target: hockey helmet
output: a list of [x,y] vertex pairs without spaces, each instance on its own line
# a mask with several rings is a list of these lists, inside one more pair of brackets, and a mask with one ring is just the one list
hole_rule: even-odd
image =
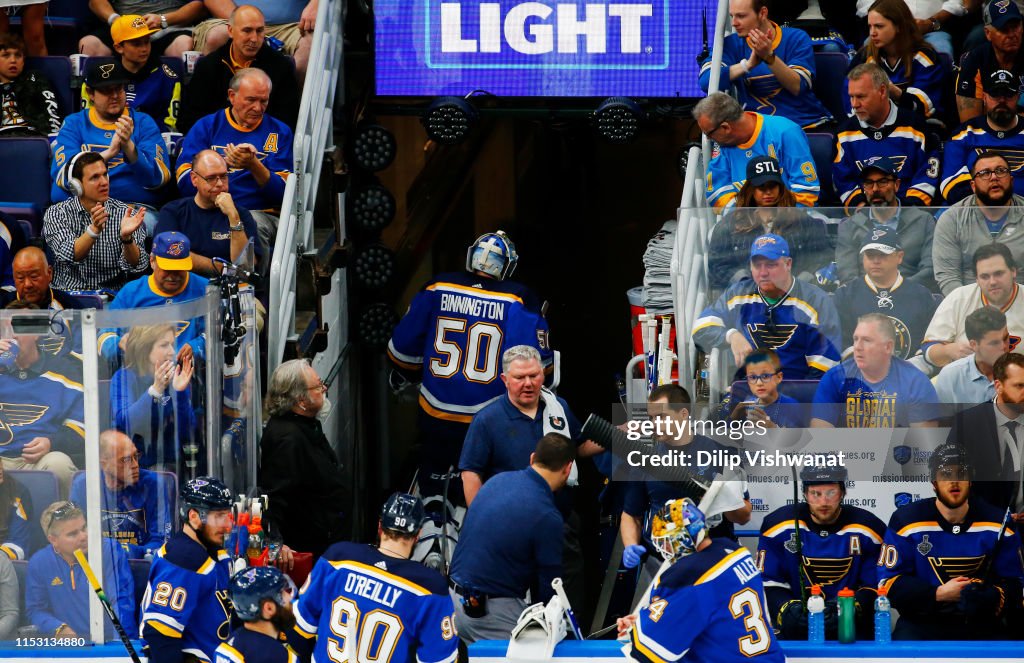
[[929,474],[932,481],[938,480],[936,475],[941,474],[954,476],[944,477],[944,480],[971,480],[973,473],[973,468],[970,463],[965,446],[953,443],[948,443],[942,445],[935,450],[929,459]]
[[499,230],[492,233],[487,233],[477,238],[467,249],[466,269],[471,272],[479,271],[498,280],[504,280],[512,275],[518,261],[518,256],[514,244],[507,234]]
[[296,594],[295,585],[288,576],[275,567],[269,566],[261,566],[244,569],[232,576],[228,587],[230,599],[237,615],[243,621],[253,621],[261,618],[261,608],[263,600],[271,600],[282,607],[290,604],[291,600]]
[[848,479],[848,471],[846,467],[837,465],[832,467],[826,466],[806,466],[801,469],[800,478],[804,490],[812,486],[827,484],[838,483],[844,496],[846,492],[846,483]]
[[206,513],[213,510],[228,510],[232,508],[232,495],[230,490],[217,478],[206,476],[189,480],[183,486],[180,492],[180,514],[182,521],[187,522],[189,510],[196,509],[204,519]]
[[419,532],[426,517],[424,504],[418,497],[405,493],[395,492],[383,505],[380,516],[380,524],[383,529],[407,535],[414,535]]
[[708,530],[704,515],[690,498],[667,500],[664,505],[653,517],[651,536],[653,544],[665,560],[672,561],[695,552],[700,543],[708,536]]

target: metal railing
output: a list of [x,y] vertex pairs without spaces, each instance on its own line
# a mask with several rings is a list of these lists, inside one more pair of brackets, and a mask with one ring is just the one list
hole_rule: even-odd
[[[298,259],[301,254],[315,250],[313,235],[313,216],[325,150],[331,145],[333,133],[333,112],[343,59],[343,0],[325,0],[319,3],[316,25],[293,144],[294,167],[286,185],[269,277],[270,306],[268,313],[268,376],[283,360],[286,342],[295,337],[295,312]],[[332,291],[333,296],[345,297],[344,292]]]

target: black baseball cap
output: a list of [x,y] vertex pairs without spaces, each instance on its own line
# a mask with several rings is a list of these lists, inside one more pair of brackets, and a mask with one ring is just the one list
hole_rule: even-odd
[[861,247],[860,253],[870,250],[875,250],[887,255],[903,250],[897,233],[887,228],[874,228],[871,232],[866,235]]
[[992,72],[992,73],[983,79],[983,88],[984,92],[992,95],[1000,94],[1005,95],[1015,95],[1020,93],[1020,79],[1010,71],[1002,69]]
[[993,27],[998,30],[1002,30],[1008,22],[1015,20],[1020,21],[1024,18],[1016,4],[1015,0],[992,0],[984,5],[983,10],[984,25]]
[[862,167],[861,174],[862,179],[871,170],[875,170],[887,175],[898,177],[899,170],[894,161],[889,156],[882,156],[877,158]]
[[761,186],[770,182],[783,183],[779,161],[771,156],[757,156],[747,163],[746,172],[746,181],[752,186]]
[[89,57],[86,67],[85,83],[88,87],[95,89],[126,84],[130,81],[128,73],[120,62],[114,58],[104,57]]

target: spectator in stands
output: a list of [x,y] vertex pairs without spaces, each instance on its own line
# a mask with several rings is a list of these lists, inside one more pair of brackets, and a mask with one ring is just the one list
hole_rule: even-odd
[[814,162],[806,136],[796,124],[786,118],[743,111],[742,106],[728,94],[717,92],[697,102],[692,113],[702,133],[716,143],[708,170],[706,195],[709,204],[717,210],[733,205],[746,176],[746,165],[752,156],[774,155],[779,159],[787,189],[793,193],[799,206],[811,207],[815,205],[820,189]]
[[[180,78],[173,68],[160,61],[160,55],[152,49],[151,35],[159,32],[159,28],[148,25],[143,16],[136,14],[127,14],[118,17],[111,26],[110,30],[116,57],[124,69],[127,79],[125,86],[128,107],[144,113],[156,121],[163,131],[175,132],[182,87]],[[88,100],[84,88],[82,98]]]
[[33,70],[25,71],[24,43],[18,34],[3,31],[0,35],[0,136],[17,135],[47,135],[59,132],[62,119],[52,83],[41,73]]
[[[191,301],[205,296],[208,279],[190,272],[193,268],[188,237],[178,232],[164,232],[157,235],[154,239],[150,264],[153,273],[149,277],[137,279],[128,284],[120,291],[107,308],[112,310],[142,308]],[[205,328],[201,320],[194,320],[176,334],[178,352],[175,363],[182,363],[196,355],[202,360],[205,356]],[[104,329],[98,339],[99,348],[102,355],[113,363],[124,349],[125,340],[117,329]]]
[[161,210],[155,232],[177,231],[190,238],[193,269],[197,274],[209,277],[216,276],[220,271],[212,259],[217,258],[235,263],[249,245],[250,239],[257,240],[257,229],[255,220],[247,209],[236,206],[229,191],[229,172],[227,163],[222,156],[213,150],[205,149],[195,154],[190,175],[191,183],[197,193],[191,198],[180,198],[169,203]]
[[1016,282],[1016,262],[1009,249],[1004,244],[992,243],[979,247],[973,257],[976,283],[954,289],[940,303],[926,332],[922,348],[924,358],[933,370],[944,366],[954,360],[971,355],[973,351],[966,336],[966,318],[972,312],[984,306],[995,306],[1005,314],[1010,335],[1010,351],[1023,351],[1019,344],[1024,335],[1024,297],[1018,296],[1020,287]]
[[177,180],[179,189],[184,196],[194,196],[198,190],[191,177],[192,161],[200,151],[213,148],[221,152],[229,167],[229,185],[234,202],[250,211],[256,222],[262,255],[268,257],[275,238],[286,181],[292,169],[292,132],[287,126],[266,112],[271,94],[271,80],[264,71],[254,68],[240,69],[231,80],[228,92],[230,107],[199,119],[184,139],[177,161]]
[[862,169],[877,159],[888,157],[897,167],[897,176],[904,188],[896,191],[902,203],[908,205],[930,205],[934,199],[939,170],[936,142],[921,116],[911,107],[897,105],[889,96],[890,81],[884,70],[875,62],[865,62],[848,72],[848,93],[854,115],[840,124],[837,136],[837,151],[833,166],[833,181],[844,207],[849,210],[868,204],[868,196],[862,190]]
[[716,347],[730,347],[736,367],[741,367],[747,356],[757,347],[773,349],[779,356],[786,376],[792,379],[807,379],[819,376],[840,361],[841,333],[838,315],[828,296],[818,286],[795,279],[791,272],[792,260],[788,243],[778,235],[768,234],[755,239],[750,250],[752,281],[743,281],[730,286],[715,303],[704,309],[695,321],[692,333],[694,342],[707,353]]
[[854,281],[864,274],[863,262],[860,250],[866,238],[876,229],[883,228],[896,232],[905,257],[899,267],[903,278],[937,290],[933,275],[932,246],[935,222],[933,217],[925,210],[902,206],[897,195],[901,183],[897,175],[896,164],[888,157],[882,156],[860,170],[860,185],[867,203],[849,218],[839,222],[836,256],[840,282],[845,284]]
[[71,159],[64,168],[63,176],[75,192],[75,196],[50,206],[44,215],[43,238],[55,258],[53,284],[61,290],[94,290],[102,288],[118,290],[131,278],[145,270],[147,255],[145,249],[144,207],[133,208],[111,197],[107,165],[99,152],[82,152]]
[[[176,497],[169,486],[164,486],[160,476],[147,469],[140,469],[140,453],[127,435],[117,430],[105,430],[99,437],[101,477],[101,500],[102,536],[119,542],[131,559],[142,559],[147,554],[155,554],[172,530],[174,501]],[[86,508],[86,473],[79,473],[73,481],[70,496],[71,501]]]
[[[725,38],[721,67],[720,87],[724,89],[730,84],[734,85],[745,109],[759,113],[785,117],[806,129],[820,128],[832,121],[832,117],[812,91],[815,68],[814,55],[810,39],[804,31],[790,27],[781,27],[769,18],[768,0],[731,0],[729,9],[734,32]],[[708,91],[711,74],[712,59],[710,53],[701,64],[700,85],[702,90]]]
[[762,422],[766,428],[799,428],[806,427],[806,418],[797,400],[778,391],[784,379],[781,361],[775,351],[764,348],[757,348],[747,356],[744,362],[744,377],[753,399],[743,400],[736,399],[729,415],[734,419],[746,419],[753,422]]
[[930,291],[921,284],[904,279],[899,270],[905,254],[895,231],[879,227],[866,236],[860,252],[864,276],[844,284],[834,293],[833,302],[839,314],[842,326],[844,343],[851,341],[860,316],[872,312],[881,312],[889,317],[896,331],[894,354],[901,359],[908,359],[919,348],[937,305]]
[[0,641],[12,640],[20,623],[20,602],[21,590],[16,570],[11,562],[6,556],[0,555]]
[[[318,0],[253,0],[247,5],[261,11],[266,21],[266,36],[279,43],[278,49],[294,58],[296,74],[301,82],[305,77],[318,10]],[[207,7],[215,17],[200,24],[195,31],[196,49],[208,54],[220,48],[231,37],[230,24],[227,19],[236,8],[233,0],[204,0]]]
[[964,326],[965,334],[973,354],[955,360],[943,367],[933,382],[940,401],[944,403],[967,403],[978,404],[994,400],[996,393],[993,374],[993,366],[998,358],[1010,351],[1010,338],[1005,315],[996,306],[984,306],[967,315]]
[[294,129],[297,118],[301,95],[288,57],[276,51],[265,40],[266,25],[262,11],[250,5],[242,5],[231,12],[228,28],[231,40],[199,61],[185,91],[177,130],[185,134],[203,117],[226,107],[224,96],[236,74],[247,68],[256,68],[265,72],[273,82],[275,93],[264,111]]
[[8,11],[12,14],[17,11],[17,7],[22,7],[21,16],[21,32],[27,46],[26,51],[29,56],[48,56],[48,48],[45,40],[44,23],[48,4],[48,0],[6,0],[4,6],[12,9],[0,13],[0,33],[10,33],[10,21]]
[[47,309],[55,311],[82,308],[78,300],[64,292],[51,287],[53,271],[45,252],[40,248],[32,246],[23,248],[14,256],[13,267],[14,292],[0,290],[0,309],[12,301],[21,300],[32,304],[41,309]]
[[811,428],[872,428],[935,427],[938,416],[937,396],[927,376],[910,363],[895,356],[896,330],[889,316],[884,313],[872,312],[860,316],[853,335],[853,356],[828,371],[822,379],[814,396]]
[[971,169],[971,186],[974,193],[947,209],[937,220],[934,235],[932,256],[936,281],[945,296],[974,278],[972,255],[979,247],[996,242],[1008,247],[1017,264],[1024,260],[1024,198],[1013,193],[1011,173],[1007,159],[999,153],[989,151],[978,155]]
[[[270,416],[260,441],[260,467],[258,484],[266,490],[270,501],[267,520],[291,548],[320,556],[331,544],[344,538],[346,513],[350,507],[349,488],[345,485],[340,462],[321,426],[318,416],[328,402],[326,385],[306,359],[284,361],[273,373],[267,392],[267,406]],[[312,493],[318,496],[312,503],[307,497]]]
[[969,120],[957,130],[946,144],[944,150],[942,180],[942,194],[948,204],[953,204],[971,195],[971,169],[979,154],[994,150],[1005,158],[1013,176],[1013,190],[1018,196],[1024,194],[1024,122],[1017,114],[1017,108],[1020,97],[1020,80],[1017,75],[1005,70],[999,70],[984,79],[983,93],[984,114]]
[[[907,4],[918,30],[928,44],[938,53],[947,56],[950,61],[954,60],[954,51],[953,38],[948,29],[947,23],[955,23],[957,18],[965,16],[967,12],[967,4],[958,0],[911,0]],[[864,18],[871,4],[871,0],[858,0],[859,16]]]
[[[109,27],[122,15],[141,14],[148,27],[159,31],[153,39],[152,50],[158,55],[180,58],[185,51],[193,50],[192,26],[207,15],[202,0],[89,0],[89,9]],[[95,31],[79,39],[79,52],[91,57],[111,55],[116,46],[109,29],[97,26]]]
[[[35,553],[28,564],[25,594],[26,611],[32,624],[49,637],[66,638],[89,637],[89,605],[92,589],[83,569],[74,556],[76,550],[88,551],[87,527],[84,512],[70,501],[51,503],[42,513],[40,521],[50,545]],[[132,624],[135,617],[134,583],[125,552],[114,540],[103,538],[103,572],[100,581],[121,623]],[[116,637],[111,620],[105,621],[105,638],[109,640]]]
[[179,364],[176,342],[176,324],[162,324],[133,327],[126,337],[124,346],[124,366],[114,373],[110,386],[112,420],[114,427],[128,435],[141,455],[139,463],[142,467],[178,471],[181,449],[191,442],[195,420],[191,404],[190,383],[194,373],[194,356],[185,354]]
[[869,41],[855,55],[851,64],[851,69],[864,62],[875,62],[884,69],[890,80],[888,87],[890,97],[900,105],[915,106],[926,118],[941,122],[943,116],[942,95],[946,77],[948,73],[935,50],[925,42],[909,9],[903,0],[877,0],[868,10]]
[[[76,461],[84,463],[84,417],[82,384],[48,366],[44,373],[41,369],[46,358],[39,346],[46,339],[35,335],[13,333],[6,321],[7,329],[0,329],[0,357],[5,355],[0,368],[0,403],[4,404],[0,414],[2,449],[0,459],[5,469],[17,470],[24,469],[44,470],[52,472],[58,480],[62,495],[67,495]],[[36,309],[34,305],[23,302],[15,302],[6,309]]]
[[769,156],[758,156],[747,163],[745,180],[739,192],[736,210],[721,217],[713,229],[709,243],[708,261],[711,288],[723,289],[740,280],[750,278],[748,255],[753,240],[771,231],[785,238],[794,254],[793,270],[801,280],[813,281],[816,270],[829,264],[833,258],[831,245],[823,221],[812,216],[804,209],[797,209],[795,196],[785,186],[778,160]]
[[120,200],[152,206],[160,200],[157,189],[170,180],[165,143],[154,120],[144,113],[127,108],[125,85],[129,80],[126,70],[113,59],[91,58],[87,65],[85,88],[91,107],[68,116],[57,135],[51,167],[51,199],[57,203],[77,193],[68,179],[67,164],[86,147],[102,156],[109,172],[109,186],[111,195]]
[[983,11],[985,38],[988,42],[964,54],[961,59],[956,84],[956,102],[960,122],[966,122],[984,113],[982,92],[983,84],[998,70],[1008,70],[1020,79],[1024,74],[1024,60],[1018,57],[1022,36],[1022,15],[1016,3],[999,0],[988,0]]
[[[15,478],[5,473],[2,463],[0,463],[0,554],[0,558],[6,557],[10,560],[20,560],[28,558],[33,550],[32,546],[34,525],[30,519],[33,512],[31,498],[27,489]],[[0,613],[4,612],[0,607]]]

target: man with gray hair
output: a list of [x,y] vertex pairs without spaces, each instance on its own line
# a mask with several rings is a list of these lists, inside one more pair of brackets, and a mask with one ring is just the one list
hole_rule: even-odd
[[724,93],[716,92],[698,102],[691,113],[703,134],[715,143],[709,165],[706,192],[708,203],[718,211],[735,204],[737,195],[746,178],[746,166],[752,157],[765,155],[777,158],[782,168],[784,184],[793,192],[799,206],[812,207],[817,201],[820,187],[812,154],[805,134],[799,126],[786,118],[745,111],[737,100]]
[[256,221],[264,256],[268,258],[275,235],[286,182],[293,166],[292,147],[293,136],[290,127],[266,113],[273,85],[266,72],[256,68],[246,68],[238,71],[231,79],[228,91],[229,107],[206,116],[199,120],[186,135],[177,162],[176,176],[179,189],[184,196],[193,196],[199,191],[192,175],[194,158],[203,150],[212,149],[223,156],[228,166],[228,182],[234,203],[250,211]]
[[861,170],[883,157],[888,157],[897,167],[897,178],[902,182],[897,194],[902,204],[930,206],[935,195],[940,166],[933,135],[913,107],[897,105],[889,96],[890,81],[884,70],[876,63],[863,63],[853,68],[847,75],[848,91],[853,114],[840,124],[837,134],[837,153],[833,166],[833,178],[836,190],[847,211],[869,204],[871,196],[862,183]]
[[[326,396],[327,386],[306,359],[297,359],[283,362],[271,376],[267,394],[267,406],[270,416],[260,442],[261,457],[258,484],[266,490],[270,501],[270,508],[266,517],[272,529],[280,533],[285,543],[293,549],[312,552],[318,558],[330,544],[345,538],[343,514],[350,509],[349,490],[343,480],[343,468],[322,429],[320,422],[330,410],[330,402]],[[315,494],[316,500],[307,499]]]

